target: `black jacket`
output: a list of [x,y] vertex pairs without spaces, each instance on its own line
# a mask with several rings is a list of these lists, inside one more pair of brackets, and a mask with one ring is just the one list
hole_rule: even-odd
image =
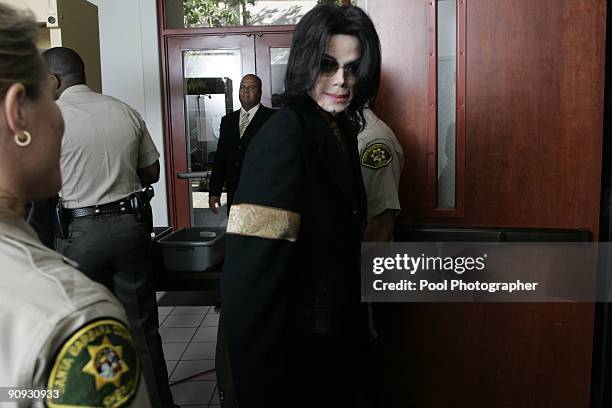
[[[352,354],[348,350],[359,341],[359,328],[362,318],[360,300],[360,245],[366,220],[366,202],[358,155],[356,133],[347,136],[343,147],[315,104],[311,102],[305,106],[283,108],[262,127],[246,155],[242,176],[235,196],[234,205],[253,204],[300,214],[299,233],[295,242],[228,233],[222,288],[224,326],[237,396],[241,407],[270,406],[298,406],[296,386],[308,389],[308,382],[315,379],[301,368],[300,357],[309,356],[307,363],[320,368],[322,374],[343,373],[330,381],[346,382]],[[308,339],[315,339],[324,348],[338,349],[333,361],[318,353]]]
[[257,132],[261,127],[276,111],[261,105],[246,129],[241,139],[239,132],[240,109],[225,116],[221,119],[219,139],[215,155],[209,190],[211,196],[221,196],[222,190],[225,183],[228,196],[228,209],[232,202],[234,194],[238,184],[245,153],[251,141]]

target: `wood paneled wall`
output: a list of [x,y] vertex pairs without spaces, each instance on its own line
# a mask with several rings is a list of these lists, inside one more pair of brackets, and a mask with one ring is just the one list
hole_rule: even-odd
[[[374,110],[393,128],[405,149],[406,164],[401,184],[402,213],[399,223],[428,222],[457,225],[588,228],[597,238],[599,217],[603,108],[606,0],[542,0],[467,0],[467,60],[465,217],[453,219],[426,219],[426,178],[427,158],[427,24],[429,0],[368,0],[368,10],[380,35],[383,53],[383,84]],[[378,362],[382,391],[381,407],[515,407],[589,407],[594,308],[592,304],[377,304],[376,311],[381,338]]]
[[382,51],[382,70],[381,85],[375,106],[375,111],[393,130],[404,148],[405,162],[400,191],[400,198],[403,210],[398,222],[408,223],[417,219],[417,214],[424,214],[426,210],[425,203],[425,196],[427,160],[427,112],[428,22],[428,1],[378,0],[369,0],[367,11],[373,20],[380,38]]

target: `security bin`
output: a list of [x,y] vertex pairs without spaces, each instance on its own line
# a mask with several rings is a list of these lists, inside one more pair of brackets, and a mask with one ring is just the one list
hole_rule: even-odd
[[152,232],[151,235],[151,241],[156,242],[167,235],[172,232],[172,227],[154,227]]
[[220,264],[224,260],[225,238],[225,227],[186,227],[175,231],[163,237],[157,241],[157,245],[161,248],[165,268],[169,271],[206,271],[211,269]]

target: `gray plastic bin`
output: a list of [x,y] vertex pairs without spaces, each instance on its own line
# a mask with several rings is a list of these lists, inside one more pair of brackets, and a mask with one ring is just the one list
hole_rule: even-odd
[[156,242],[167,235],[172,232],[172,228],[170,227],[154,227],[152,232],[151,234],[151,238],[152,242]]
[[157,243],[161,250],[165,266],[168,271],[206,271],[211,269],[221,263],[224,259],[225,239],[225,227],[185,227],[173,232],[168,235],[161,238]]

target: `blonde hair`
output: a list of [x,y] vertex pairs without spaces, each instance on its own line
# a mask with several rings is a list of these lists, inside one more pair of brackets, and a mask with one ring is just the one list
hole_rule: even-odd
[[0,97],[4,97],[9,87],[15,83],[21,83],[25,87],[27,95],[33,99],[39,97],[40,85],[44,75],[43,65],[36,46],[37,28],[33,13],[28,10],[19,10],[0,2]]

